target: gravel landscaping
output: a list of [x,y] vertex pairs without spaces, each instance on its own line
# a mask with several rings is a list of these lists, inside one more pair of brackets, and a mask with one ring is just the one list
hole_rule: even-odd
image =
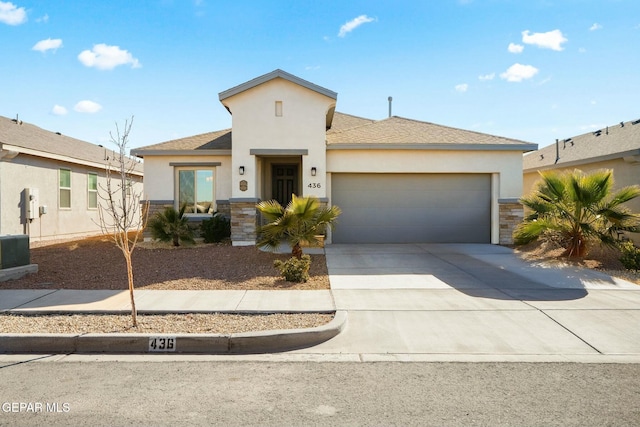
[[[287,260],[291,255],[262,252],[254,247],[234,247],[229,244],[200,244],[175,248],[167,244],[142,242],[133,252],[134,283],[136,289],[160,290],[310,290],[330,288],[324,255],[311,255],[312,263],[308,283],[291,283],[282,279],[272,264],[275,259]],[[330,322],[334,315],[313,313],[295,314],[239,315],[214,313],[209,314],[138,315],[138,328],[131,328],[131,315],[0,315],[0,333],[76,333],[218,333],[223,334],[254,331],[316,327]],[[100,289],[124,290],[128,289],[124,256],[109,238],[100,236],[80,240],[57,242],[42,242],[31,245],[31,262],[39,265],[39,272],[19,279],[0,283],[0,289]]]
[[[229,244],[200,244],[175,248],[169,244],[141,242],[132,254],[135,288],[149,290],[313,290],[330,288],[324,255],[311,255],[312,263],[308,283],[291,283],[282,279],[272,263],[276,259],[287,260],[291,255],[264,252],[253,246],[234,247]],[[38,273],[28,275],[20,279],[1,283],[0,289],[128,289],[125,260],[121,252],[108,237],[101,236],[92,238],[50,244],[38,243],[31,246],[31,262],[38,265]]]
[[333,318],[332,314],[310,313],[312,314],[278,314],[256,315],[212,314],[189,314],[137,315],[138,327],[133,329],[130,315],[88,315],[84,314],[62,315],[32,315],[4,314],[0,315],[0,333],[54,333],[75,334],[98,333],[192,333],[225,334],[268,330],[309,328],[319,326],[330,322]]

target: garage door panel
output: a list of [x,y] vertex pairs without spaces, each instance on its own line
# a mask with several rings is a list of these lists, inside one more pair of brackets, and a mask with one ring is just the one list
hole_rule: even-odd
[[343,210],[332,239],[337,243],[398,243],[413,242],[490,243],[490,208],[491,180],[489,174],[332,174],[332,202]]

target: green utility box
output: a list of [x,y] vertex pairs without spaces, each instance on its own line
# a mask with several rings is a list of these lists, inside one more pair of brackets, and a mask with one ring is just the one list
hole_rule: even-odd
[[0,236],[0,269],[4,269],[29,265],[30,261],[29,236],[27,235],[7,235],[3,236]]

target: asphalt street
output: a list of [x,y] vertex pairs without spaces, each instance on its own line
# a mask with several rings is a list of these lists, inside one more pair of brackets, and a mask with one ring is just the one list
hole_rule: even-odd
[[0,425],[22,426],[33,425],[107,425],[111,426],[144,425],[161,426],[165,425],[286,426],[311,425],[532,426],[640,426],[640,364],[510,363],[364,363],[233,362],[217,360],[212,356],[171,361],[120,356],[120,360],[99,356],[92,362],[87,355],[81,363],[47,358],[32,362],[23,358],[12,361],[6,358],[0,364]]

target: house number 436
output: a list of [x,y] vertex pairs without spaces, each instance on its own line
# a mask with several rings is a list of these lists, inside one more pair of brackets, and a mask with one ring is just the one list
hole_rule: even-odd
[[149,352],[172,352],[176,351],[176,337],[149,337]]
[[321,184],[319,183],[309,183],[308,186],[308,188],[321,188]]

